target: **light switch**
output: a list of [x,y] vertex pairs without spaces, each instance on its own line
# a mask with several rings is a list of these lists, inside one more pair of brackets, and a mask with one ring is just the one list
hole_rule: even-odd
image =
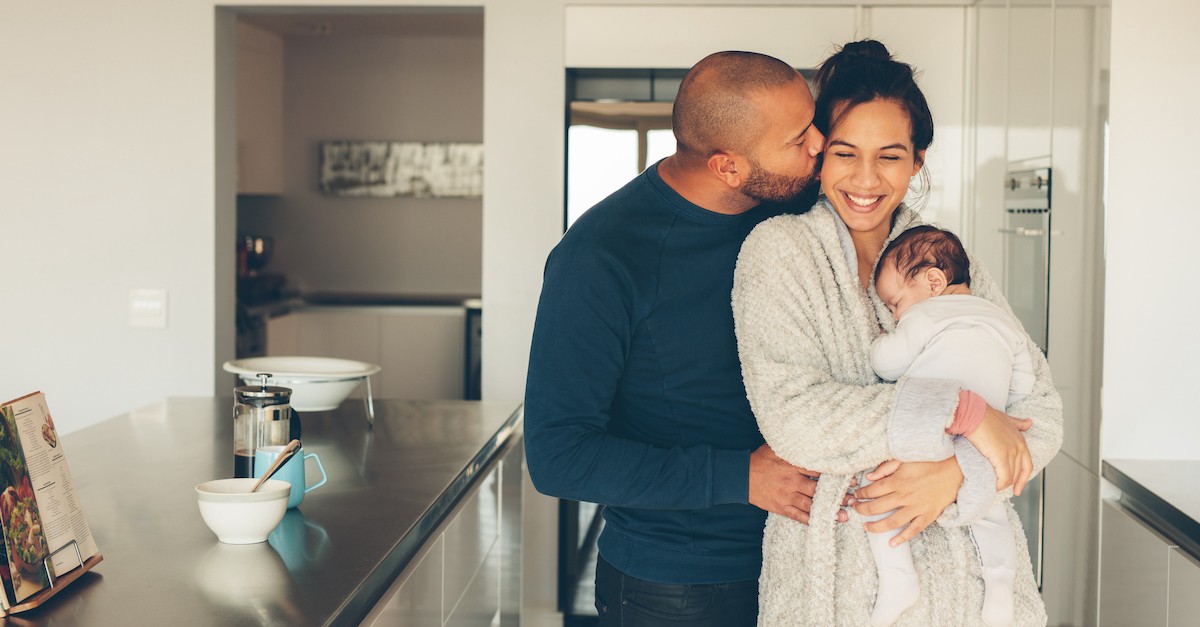
[[152,328],[165,329],[167,325],[167,291],[163,289],[145,289],[139,288],[130,290],[129,308],[129,326],[137,328]]

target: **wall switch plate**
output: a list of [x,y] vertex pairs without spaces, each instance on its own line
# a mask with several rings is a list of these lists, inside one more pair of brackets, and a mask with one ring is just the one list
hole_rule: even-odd
[[136,328],[150,328],[165,329],[167,325],[167,291],[163,289],[139,289],[130,289],[129,308],[129,326]]

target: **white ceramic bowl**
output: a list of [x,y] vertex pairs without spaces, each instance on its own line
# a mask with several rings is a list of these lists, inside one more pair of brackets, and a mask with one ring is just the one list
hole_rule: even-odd
[[293,356],[271,356],[250,358],[228,361],[223,365],[223,370],[236,374],[247,386],[261,383],[256,374],[271,373],[268,384],[293,389],[289,405],[297,411],[323,411],[336,409],[364,379],[380,371],[380,366],[364,362],[336,358]]
[[267,480],[257,492],[251,494],[250,490],[258,480],[254,478],[228,478],[205,482],[196,486],[199,510],[204,521],[222,543],[235,544],[250,544],[264,542],[286,513],[291,484],[275,479]]

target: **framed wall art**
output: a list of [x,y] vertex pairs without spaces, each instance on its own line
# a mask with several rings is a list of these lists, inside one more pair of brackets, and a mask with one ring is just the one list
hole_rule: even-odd
[[440,197],[477,198],[482,197],[483,163],[483,143],[360,141],[326,141],[320,143],[320,162],[319,189],[324,195],[354,197],[396,197],[400,196],[430,198]]

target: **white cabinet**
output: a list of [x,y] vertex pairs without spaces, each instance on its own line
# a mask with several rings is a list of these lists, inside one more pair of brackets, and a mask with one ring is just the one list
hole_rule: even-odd
[[331,357],[363,361],[379,365],[382,370],[372,378],[372,394],[379,398],[428,399],[463,399],[466,343],[466,309],[462,307],[412,307],[314,307],[271,318],[267,324],[267,356],[296,355]]
[[408,308],[404,311],[380,316],[379,343],[380,349],[380,386],[392,398],[463,398],[464,387],[466,325],[466,312],[465,308],[431,307],[427,308]]
[[1098,551],[1100,522],[1096,514],[1100,510],[1099,478],[1068,455],[1059,453],[1043,472],[1045,478],[1042,562],[1043,566],[1042,595],[1045,602],[1050,625],[1096,625],[1096,614]]
[[364,621],[364,625],[391,625],[484,627],[520,625],[521,484],[524,440],[518,435],[499,460],[481,476],[439,527],[419,561],[405,570]]
[[284,44],[281,37],[252,25],[239,21],[237,25],[236,64],[237,164],[237,193],[242,194],[283,194],[283,93]]
[[1012,6],[1009,11],[1008,84],[1008,161],[1019,161],[1050,157],[1051,151],[1052,106],[1054,54],[1054,16],[1051,0],[1035,0],[1018,6]]
[[1173,547],[1164,537],[1151,529],[1119,505],[1107,500],[1102,503],[1099,626],[1104,627],[1168,625],[1169,559]]
[[1200,563],[1178,548],[1172,548],[1169,557],[1169,582],[1168,627],[1193,627],[1200,623]]

